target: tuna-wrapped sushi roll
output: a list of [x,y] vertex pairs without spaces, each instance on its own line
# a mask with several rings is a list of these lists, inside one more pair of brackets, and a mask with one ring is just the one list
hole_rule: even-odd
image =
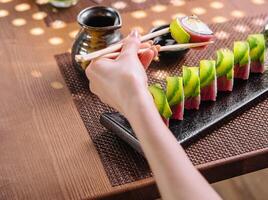
[[250,49],[249,51],[249,46],[248,42],[244,41],[237,41],[235,42],[234,43],[234,78],[238,78],[241,79],[246,80],[249,78],[250,68],[250,59],[249,55]]
[[199,68],[197,67],[191,67],[183,66],[183,83],[184,87],[185,103],[185,108],[188,109],[199,109],[200,101],[200,87]]
[[173,115],[172,116],[173,119],[179,120],[183,120],[184,108],[184,96],[183,85],[183,81],[182,77],[180,77],[174,76],[176,77],[167,77],[166,81],[167,83],[166,90],[166,94],[168,102],[172,110]]
[[217,93],[217,84],[216,69],[216,65],[214,60],[201,60],[200,63],[200,80],[201,96],[201,100],[206,101],[216,101]]
[[251,61],[250,68],[251,72],[256,73],[264,73],[265,69],[264,64],[265,50],[265,39],[263,34],[250,34],[247,39],[248,44],[249,42],[250,50],[250,55]]
[[169,119],[172,115],[172,112],[168,103],[167,98],[165,93],[161,87],[160,85],[157,84],[149,86],[149,90],[152,95],[156,106],[164,122],[168,127],[169,125]]
[[217,82],[217,87],[218,91],[232,91],[233,87],[234,71],[234,55],[232,51],[228,49],[221,49],[216,52],[217,56],[216,66]]

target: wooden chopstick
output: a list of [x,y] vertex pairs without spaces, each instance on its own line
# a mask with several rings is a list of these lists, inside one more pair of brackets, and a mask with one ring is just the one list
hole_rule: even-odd
[[[122,42],[118,42],[120,43],[115,44],[103,49],[93,52],[89,54],[79,55],[75,55],[75,60],[78,62],[82,62],[89,61],[96,58],[103,56],[107,54],[112,53],[122,48],[123,43]],[[143,42],[151,39],[161,35],[165,34],[169,32],[169,28],[166,28],[161,30],[147,34],[141,37],[141,42]]]
[[[160,47],[159,52],[166,51],[175,51],[184,50],[190,48],[205,46],[214,43],[214,41],[207,41],[209,42],[193,43],[179,44],[163,46]],[[101,57],[110,58],[115,58],[119,56],[120,54],[120,52],[112,52],[114,53],[110,53],[103,56]],[[150,48],[143,48],[145,49],[140,49],[138,52],[138,54],[140,54],[144,52]]]

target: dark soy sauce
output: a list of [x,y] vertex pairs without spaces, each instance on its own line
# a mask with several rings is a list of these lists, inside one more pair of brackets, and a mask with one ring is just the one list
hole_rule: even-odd
[[113,26],[115,22],[115,18],[111,16],[90,16],[87,20],[86,18],[84,22],[87,26],[96,27],[100,27]]

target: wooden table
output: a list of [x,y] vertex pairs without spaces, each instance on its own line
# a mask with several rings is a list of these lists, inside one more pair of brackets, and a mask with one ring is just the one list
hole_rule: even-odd
[[[42,19],[42,13],[38,14],[38,9],[34,1],[0,0],[0,54],[1,62],[0,85],[1,89],[0,106],[0,199],[94,199],[98,197],[109,197],[113,199],[150,199],[158,196],[153,178],[146,179],[112,188],[106,175],[99,157],[78,113],[54,59],[53,55],[69,51],[75,34],[79,27],[75,23],[59,23],[48,28]],[[243,0],[205,1],[193,0],[185,4],[183,8],[179,7],[165,6],[170,14],[161,17],[161,5],[157,12],[149,8],[139,13],[141,17],[146,12],[146,19],[153,23],[144,25],[142,17],[133,18],[133,13],[126,13],[122,15],[124,23],[129,25],[123,27],[122,32],[126,34],[133,27],[138,27],[143,32],[148,31],[152,26],[170,21],[172,16],[194,13],[201,16],[206,22],[223,22],[230,19],[251,15],[268,10],[268,2],[264,0]],[[209,164],[210,168],[203,171],[201,166],[197,166],[205,176],[218,175],[213,181],[235,176],[257,170],[268,166],[267,154],[268,148],[260,149],[237,158],[233,157],[225,160],[219,160]],[[238,161],[239,163],[234,171],[232,164]],[[19,6],[15,6],[22,3],[27,3]]]

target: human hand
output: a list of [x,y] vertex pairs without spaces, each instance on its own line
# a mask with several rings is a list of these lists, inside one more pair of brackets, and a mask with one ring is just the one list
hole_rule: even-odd
[[[142,44],[140,42],[140,37],[137,30],[133,30],[129,36],[125,39],[120,55],[115,59],[102,58],[92,61],[86,70],[86,74],[90,82],[90,90],[94,93],[105,103],[116,109],[123,114],[126,114],[128,107],[137,101],[137,97],[143,96],[148,98],[148,91],[147,78],[145,70],[149,65],[158,52],[157,48],[150,42]],[[143,53],[138,55],[137,53],[140,48],[149,48]]]

